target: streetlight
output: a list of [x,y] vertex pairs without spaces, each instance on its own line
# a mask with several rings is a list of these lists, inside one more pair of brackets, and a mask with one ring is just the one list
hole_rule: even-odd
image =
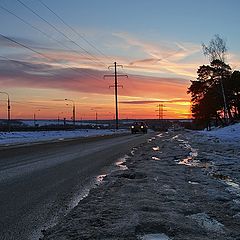
[[11,121],[10,116],[10,98],[8,93],[6,92],[0,92],[2,94],[8,95],[7,96],[7,100],[8,106],[7,104],[8,116],[8,130],[10,133],[10,119]]
[[95,111],[95,123],[97,127],[98,121],[98,113],[96,109],[93,108],[90,110]]
[[75,129],[75,113],[76,115],[75,106],[75,102],[73,100],[69,99],[65,99],[65,101],[69,101],[72,102],[73,106],[72,115],[73,125]]
[[58,115],[58,126],[60,122],[60,114],[63,114],[63,112],[60,112]]
[[[34,111],[33,119],[34,123],[34,127],[36,127],[36,113]],[[41,109],[36,110],[39,112],[40,110]]]

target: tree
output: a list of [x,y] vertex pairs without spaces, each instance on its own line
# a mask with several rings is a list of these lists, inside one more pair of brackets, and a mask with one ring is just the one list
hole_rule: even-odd
[[[203,50],[204,55],[209,57],[211,63],[215,61],[219,61],[220,63],[224,63],[225,59],[225,55],[227,50],[226,46],[226,42],[218,35],[215,35],[215,38],[210,41],[209,46],[207,46],[204,44],[202,44]],[[222,78],[221,80],[220,78],[220,84],[223,98],[224,104],[224,114],[225,122],[227,125],[228,120],[229,112],[228,104],[227,104],[225,91]],[[221,66],[223,66],[223,64],[221,64],[217,67],[221,70]]]
[[207,46],[204,44],[202,44],[203,52],[205,56],[209,56],[210,63],[211,62],[215,60],[219,60],[223,62],[225,61],[225,56],[227,51],[225,39],[224,41],[220,36],[216,34],[214,37],[216,37],[210,41],[209,46]]
[[229,107],[231,111],[233,114],[233,118],[239,120],[240,118],[240,72],[238,71],[234,71],[226,82],[227,97],[228,95],[229,97],[228,101],[229,103]]
[[236,71],[232,72],[231,67],[224,62],[227,49],[225,41],[216,34],[215,38],[210,41],[209,46],[202,45],[204,54],[210,58],[210,65],[204,65],[200,66],[197,72],[198,76],[196,80],[191,81],[191,85],[188,89],[188,93],[191,94],[192,109],[192,113],[196,121],[207,128],[214,119],[217,126],[220,122],[222,126],[240,118],[240,72]]
[[220,123],[223,124],[224,108],[224,101],[222,97],[221,84],[224,79],[229,79],[231,74],[231,70],[230,66],[219,60],[213,60],[210,65],[206,65],[200,66],[197,72],[198,76],[196,80],[191,81],[191,85],[188,89],[188,93],[191,93],[192,111],[193,115],[197,122],[206,127],[210,124],[210,122],[214,119],[216,123]]

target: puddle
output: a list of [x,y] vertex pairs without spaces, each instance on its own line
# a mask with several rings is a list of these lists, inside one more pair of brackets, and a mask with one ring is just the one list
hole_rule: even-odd
[[187,156],[189,157],[183,159],[178,162],[178,164],[183,165],[195,167],[200,167],[200,162],[197,160],[193,160],[195,159],[191,156]]
[[103,183],[103,181],[106,176],[106,174],[101,174],[103,175],[98,175],[96,178],[97,184],[100,184],[102,181]]
[[157,161],[161,159],[159,158],[154,156],[150,158],[153,160],[157,160]]
[[147,142],[150,143],[157,138],[155,137],[153,137],[149,139],[148,138]]
[[189,154],[190,155],[185,158],[179,161],[178,164],[190,166],[194,166],[203,167],[206,165],[206,167],[210,167],[205,163],[202,163],[198,160],[193,159],[196,158],[198,156],[198,152],[197,149],[191,147],[191,146],[188,141],[182,140],[184,139],[179,139],[179,135],[177,135],[171,138],[176,140],[181,143],[179,145],[186,149],[190,150]]
[[160,150],[159,146],[155,146],[157,147],[153,147],[151,148],[155,151],[159,151]]
[[147,234],[143,236],[139,237],[139,240],[171,240],[171,238],[170,238],[166,235],[162,233],[158,234]]
[[238,190],[240,190],[240,188],[239,184],[236,183],[231,180],[226,181],[227,184],[232,187]]
[[115,164],[116,166],[120,168],[120,170],[127,170],[128,168],[125,164],[127,160],[127,159],[131,158],[127,155],[126,155],[123,157],[118,159],[116,163]]
[[176,135],[171,138],[173,140],[178,139],[179,135]]
[[130,153],[131,153],[132,157],[133,155],[134,157],[135,151],[139,148],[133,147]]
[[188,181],[188,183],[194,185],[198,185],[200,183],[196,182]]

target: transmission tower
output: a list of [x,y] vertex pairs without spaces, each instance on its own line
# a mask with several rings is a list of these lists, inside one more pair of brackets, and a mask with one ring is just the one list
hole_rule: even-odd
[[164,109],[162,108],[166,107],[162,104],[158,104],[157,107],[159,109],[155,110],[159,113],[157,115],[159,120],[163,120],[163,115],[164,117],[163,113]]
[[104,75],[104,78],[109,77],[114,77],[114,85],[109,86],[109,88],[110,88],[114,87],[115,99],[115,112],[116,110],[115,117],[116,124],[116,128],[117,130],[119,126],[118,117],[118,89],[119,87],[123,88],[123,86],[118,84],[118,77],[128,77],[128,75],[124,74],[118,74],[117,72],[117,68],[119,67],[123,68],[123,66],[121,65],[117,65],[117,63],[115,62],[113,63],[115,64],[108,67],[109,69],[114,68],[114,74],[106,75]]

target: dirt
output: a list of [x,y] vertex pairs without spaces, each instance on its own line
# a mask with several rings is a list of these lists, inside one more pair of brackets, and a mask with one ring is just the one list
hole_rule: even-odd
[[171,132],[159,134],[136,148],[129,155],[126,162],[120,163],[125,166],[107,175],[103,180],[102,184],[91,190],[88,196],[81,201],[60,223],[53,227],[43,231],[43,240],[88,239],[120,240],[127,239],[131,240],[140,239],[148,240],[155,239],[166,240],[170,239],[179,240],[198,239],[204,240],[210,239],[227,240],[240,239],[240,205],[239,178],[239,145],[229,146],[216,140],[186,131],[180,132]]

